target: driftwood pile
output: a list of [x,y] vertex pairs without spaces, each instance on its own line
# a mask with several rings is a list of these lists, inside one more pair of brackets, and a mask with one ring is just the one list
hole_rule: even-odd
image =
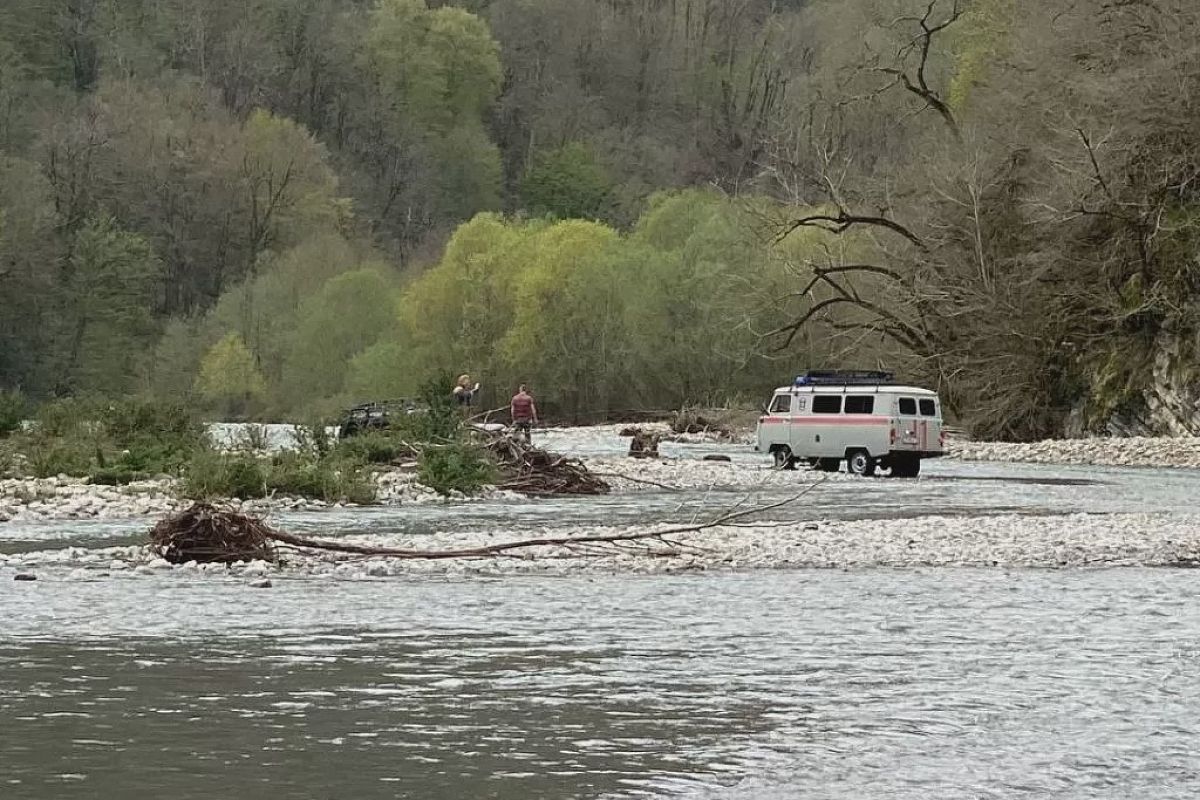
[[607,494],[611,489],[604,480],[589,471],[583,463],[565,456],[533,447],[513,437],[499,435],[491,438],[487,445],[489,451],[496,460],[502,476],[497,488],[533,496],[554,495],[590,495]]
[[150,533],[150,542],[153,553],[171,563],[180,564],[190,561],[201,563],[229,563],[252,560],[275,561],[275,532],[259,519],[231,511],[218,509],[210,504],[196,503],[186,510],[169,516],[157,523]]
[[644,431],[640,429],[635,429],[631,438],[628,455],[635,458],[660,458],[659,445],[663,437],[659,434]]

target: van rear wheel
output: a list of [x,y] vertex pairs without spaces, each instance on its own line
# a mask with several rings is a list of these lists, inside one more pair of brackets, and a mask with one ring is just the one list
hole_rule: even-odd
[[893,457],[890,473],[892,477],[910,478],[914,478],[919,476],[921,464],[919,456],[905,456],[903,457]]
[[876,467],[876,460],[865,450],[855,450],[847,453],[847,459],[848,471],[852,474],[858,475],[866,477],[874,474]]

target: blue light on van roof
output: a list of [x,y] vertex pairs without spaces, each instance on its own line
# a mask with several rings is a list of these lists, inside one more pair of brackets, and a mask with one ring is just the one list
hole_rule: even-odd
[[809,370],[795,378],[793,386],[816,385],[870,385],[889,384],[894,382],[894,373],[885,371],[865,370]]

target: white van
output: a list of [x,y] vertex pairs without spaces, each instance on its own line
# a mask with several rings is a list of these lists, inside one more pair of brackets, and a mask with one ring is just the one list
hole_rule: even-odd
[[779,387],[758,422],[756,450],[774,455],[776,466],[792,470],[801,459],[821,471],[837,471],[844,459],[851,473],[867,476],[874,474],[877,468],[888,470],[893,477],[914,477],[919,474],[921,459],[942,456],[945,445],[941,404],[936,392],[895,382],[892,373],[860,371],[810,371],[797,377],[792,386]]

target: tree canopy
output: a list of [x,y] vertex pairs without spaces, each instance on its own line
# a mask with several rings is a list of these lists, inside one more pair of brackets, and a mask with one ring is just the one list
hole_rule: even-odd
[[417,388],[428,376],[470,370],[501,400],[517,380],[536,384],[546,404],[576,415],[759,394],[803,365],[889,366],[936,386],[978,434],[1028,439],[1067,431],[1156,426],[1149,386],[1187,386],[1200,342],[1197,191],[1200,10],[1189,0],[1050,4],[1029,0],[247,0],[41,0],[0,5],[0,387],[43,398],[58,394],[150,395],[207,404],[210,412],[284,416]]

